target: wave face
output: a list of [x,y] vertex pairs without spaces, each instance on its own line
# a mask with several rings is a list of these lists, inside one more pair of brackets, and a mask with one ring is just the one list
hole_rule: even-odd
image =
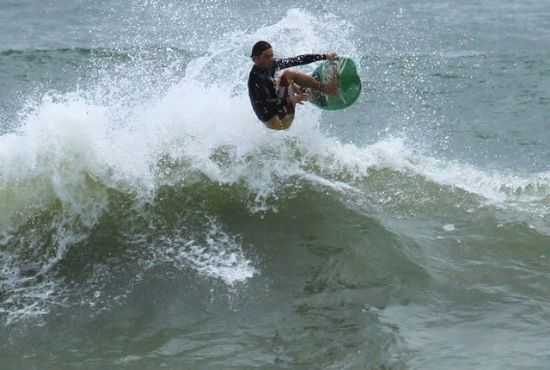
[[[505,165],[494,166],[445,155],[430,141],[447,135],[434,124],[425,129],[402,128],[415,119],[404,107],[405,122],[398,126],[390,116],[379,132],[368,132],[367,112],[388,94],[407,95],[400,104],[425,103],[426,96],[408,81],[390,91],[381,87],[388,79],[379,72],[400,66],[403,79],[416,63],[445,62],[454,66],[441,78],[452,80],[458,64],[475,63],[484,53],[434,55],[408,52],[370,56],[355,36],[363,31],[342,16],[291,8],[270,24],[253,29],[225,29],[203,48],[154,46],[103,48],[11,49],[0,51],[0,61],[19,70],[28,65],[37,76],[50,68],[57,83],[42,82],[15,100],[18,110],[2,115],[0,145],[0,320],[3,330],[0,352],[9,367],[89,364],[91,368],[234,368],[352,369],[361,368],[429,368],[500,367],[506,364],[540,366],[548,359],[548,333],[540,323],[548,317],[548,247],[550,243],[550,172],[541,165],[524,172]],[[301,106],[294,127],[285,133],[268,131],[256,120],[250,108],[245,84],[250,64],[247,50],[257,39],[269,39],[280,56],[332,49],[360,61],[367,91],[350,111],[325,115],[310,105]],[[417,125],[438,115],[422,111]]]

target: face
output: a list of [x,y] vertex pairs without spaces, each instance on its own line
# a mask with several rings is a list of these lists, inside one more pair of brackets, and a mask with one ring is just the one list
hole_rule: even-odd
[[273,63],[273,58],[274,56],[272,48],[263,51],[261,55],[257,56],[254,60],[255,64],[259,67],[266,69],[272,68],[271,67]]

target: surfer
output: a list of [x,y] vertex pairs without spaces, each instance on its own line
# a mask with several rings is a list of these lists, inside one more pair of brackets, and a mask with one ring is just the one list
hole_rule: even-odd
[[305,89],[314,89],[328,95],[335,95],[337,90],[336,80],[325,84],[306,74],[293,70],[286,70],[276,78],[276,73],[280,70],[299,65],[303,65],[322,60],[334,60],[338,57],[336,53],[320,54],[308,54],[290,58],[275,59],[271,45],[265,41],[259,41],[253,46],[251,56],[254,63],[249,75],[248,86],[249,94],[252,106],[256,115],[268,128],[278,130],[288,129],[292,123],[296,104],[301,104],[309,98]]

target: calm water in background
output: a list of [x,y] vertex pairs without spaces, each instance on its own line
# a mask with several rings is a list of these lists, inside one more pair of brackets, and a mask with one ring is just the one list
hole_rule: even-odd
[[[546,369],[550,360],[550,38],[550,3],[546,1],[418,2],[390,1],[296,2],[210,1],[171,2],[155,1],[3,1],[0,11],[0,369],[254,369]],[[270,39],[278,56],[332,51],[351,56],[360,64],[365,92],[354,106],[343,112],[322,112],[307,104],[300,108],[292,129],[283,133],[266,131],[252,114],[246,89],[250,47],[257,39]]]

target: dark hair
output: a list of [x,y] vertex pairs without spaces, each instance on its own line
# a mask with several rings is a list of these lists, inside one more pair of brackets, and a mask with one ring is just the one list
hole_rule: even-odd
[[266,50],[272,48],[272,47],[268,42],[264,41],[259,41],[255,43],[252,49],[251,57],[253,58],[259,56]]

